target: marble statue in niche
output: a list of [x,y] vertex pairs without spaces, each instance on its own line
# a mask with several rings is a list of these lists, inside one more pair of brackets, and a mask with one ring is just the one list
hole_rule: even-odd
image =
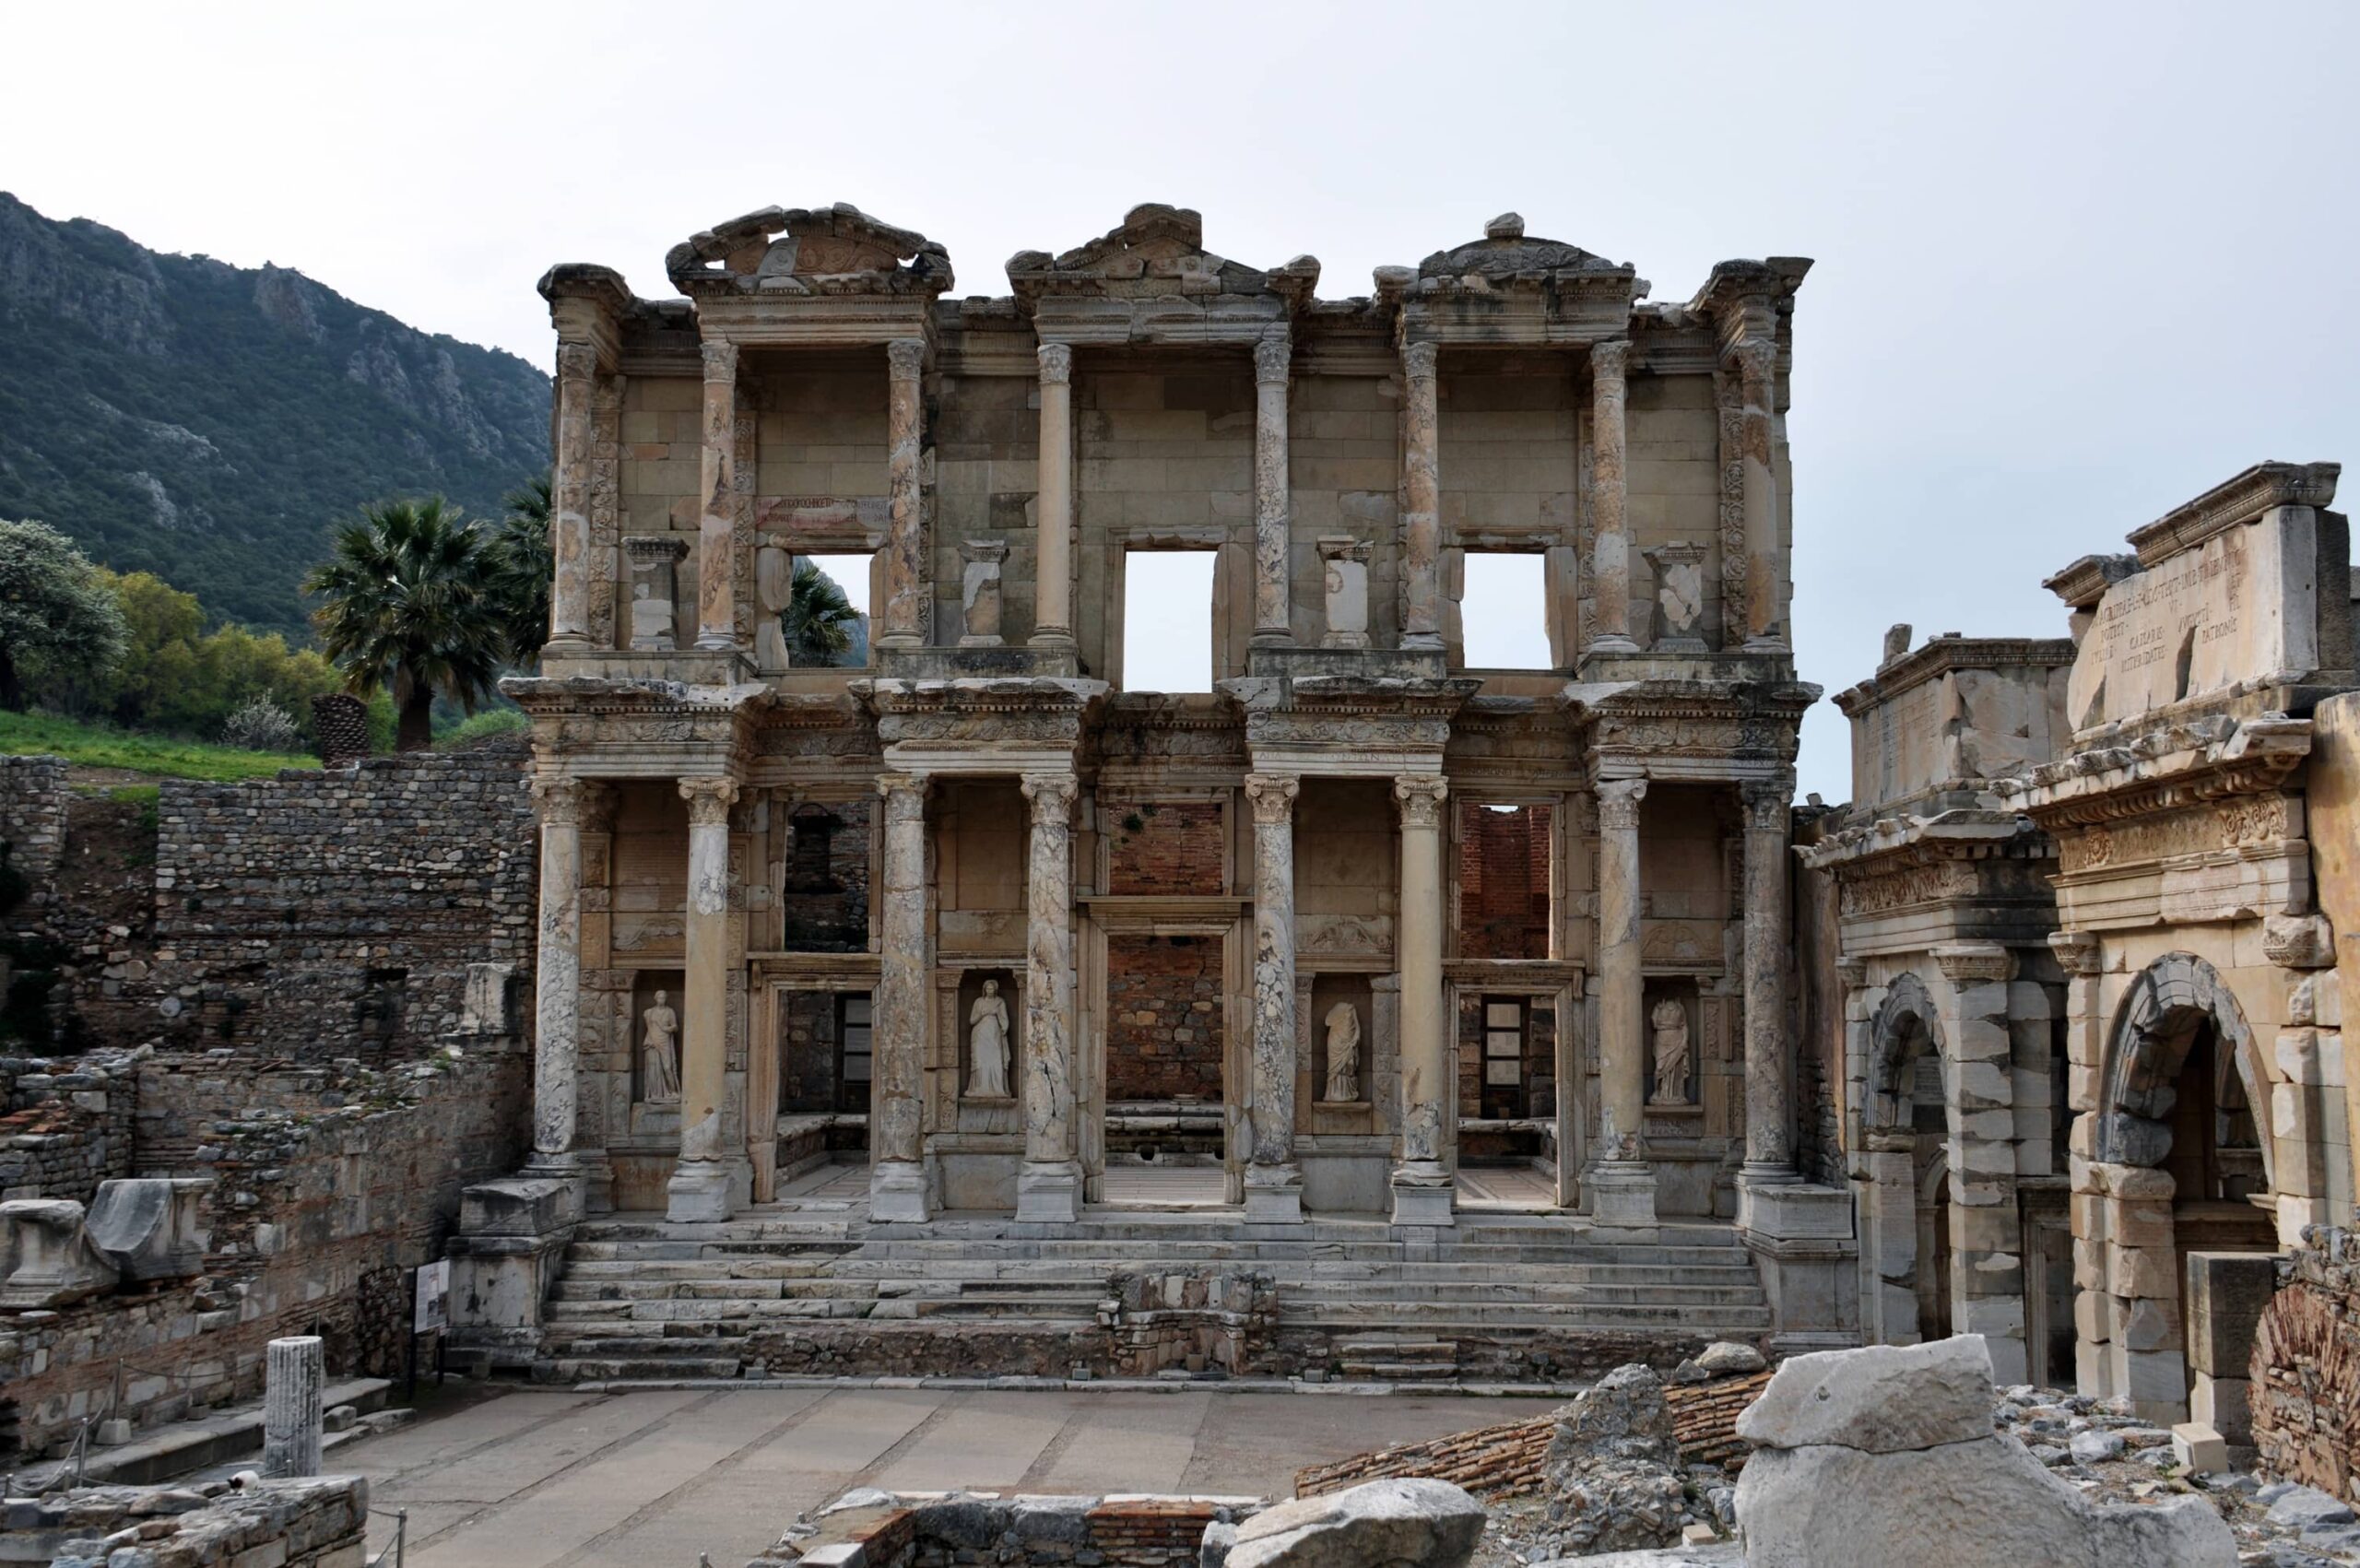
[[1352,1103],[1360,1099],[1358,1073],[1362,1031],[1357,1008],[1351,1002],[1339,1002],[1328,1009],[1323,1020],[1326,1032],[1328,1069],[1324,1101],[1332,1103]]
[[1006,1002],[1000,996],[997,979],[985,979],[981,994],[969,1010],[971,1072],[968,1092],[970,1098],[1009,1099],[1009,1019]]
[[680,1097],[677,1051],[678,1016],[668,1004],[668,992],[659,989],[654,993],[654,1002],[642,1015],[642,1102],[650,1104],[677,1104]]
[[1688,1086],[1691,1043],[1687,1011],[1682,1001],[1668,996],[1655,1003],[1649,1016],[1654,1082],[1653,1104],[1684,1105],[1690,1102]]

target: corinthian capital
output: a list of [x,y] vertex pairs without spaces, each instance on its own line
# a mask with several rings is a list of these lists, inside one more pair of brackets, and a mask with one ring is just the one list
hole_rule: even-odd
[[1438,345],[1430,341],[1419,341],[1405,344],[1402,350],[1402,359],[1405,375],[1412,379],[1431,379],[1436,372]]
[[1300,782],[1294,775],[1248,774],[1243,783],[1257,825],[1276,825],[1290,821],[1294,802],[1299,793]]
[[1026,773],[1021,776],[1021,790],[1025,798],[1032,802],[1033,821],[1038,822],[1069,823],[1079,787],[1075,776],[1068,773]]
[[1447,784],[1442,778],[1425,775],[1407,775],[1395,778],[1394,793],[1399,807],[1403,828],[1431,830],[1439,828],[1443,805],[1448,792]]
[[1273,331],[1263,336],[1255,345],[1254,355],[1257,382],[1263,383],[1283,383],[1289,379],[1292,354],[1291,336],[1283,331]]
[[738,798],[739,789],[736,781],[726,777],[694,777],[678,781],[678,792],[689,803],[691,827],[707,827],[726,825],[729,809]]
[[700,344],[702,361],[703,378],[707,383],[732,383],[736,377],[739,349],[735,343],[718,340],[706,340]]
[[596,368],[596,349],[590,344],[560,343],[557,352],[558,378],[560,382],[573,381],[585,382],[594,377]]
[[1597,786],[1598,813],[1601,830],[1635,831],[1639,824],[1641,801],[1647,790],[1647,781],[1644,778],[1604,780]]
[[1589,353],[1589,361],[1594,383],[1600,385],[1622,383],[1627,375],[1632,346],[1628,339],[1612,339],[1592,344]]
[[1768,405],[1777,354],[1776,342],[1767,337],[1752,336],[1740,340],[1729,351],[1729,358],[1738,370],[1741,387],[1748,403]]
[[1043,384],[1061,385],[1069,384],[1073,360],[1073,350],[1069,345],[1056,342],[1044,342],[1038,348],[1039,379]]
[[922,338],[891,339],[886,346],[890,377],[895,380],[909,381],[917,379],[921,373],[926,347]]
[[587,781],[568,777],[534,777],[530,784],[531,796],[543,826],[581,827],[594,787]]
[[1772,779],[1746,781],[1740,784],[1740,791],[1748,831],[1786,834],[1791,828],[1794,784],[1791,777],[1782,775]]

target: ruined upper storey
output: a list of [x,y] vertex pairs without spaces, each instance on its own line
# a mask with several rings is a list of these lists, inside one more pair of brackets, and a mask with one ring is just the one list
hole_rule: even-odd
[[[707,682],[842,683],[842,670],[804,670],[775,632],[796,556],[868,555],[871,667],[896,674],[1096,678],[1122,686],[1126,572],[1140,553],[1211,553],[1212,678],[1339,673],[1434,678],[1466,666],[1461,604],[1470,555],[1528,557],[1547,627],[1547,675],[1650,679],[1788,678],[1791,493],[1782,430],[1793,298],[1810,263],[1791,258],[1722,263],[1685,303],[1655,303],[1632,265],[1526,231],[1513,213],[1413,266],[1378,267],[1367,295],[1322,300],[1315,257],[1259,268],[1208,251],[1197,212],[1150,203],[1087,243],[1010,257],[1007,296],[957,298],[943,246],[846,206],[761,209],[690,236],[667,255],[678,301],[643,301],[609,268],[562,264],[540,280],[559,336],[553,654]],[[1484,672],[1501,693],[1541,695],[1504,672]]]

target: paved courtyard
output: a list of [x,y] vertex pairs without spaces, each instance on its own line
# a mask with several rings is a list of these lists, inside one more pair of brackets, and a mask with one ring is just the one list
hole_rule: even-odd
[[[820,1389],[641,1392],[608,1396],[517,1390],[334,1450],[328,1468],[369,1477],[374,1510],[408,1509],[411,1568],[693,1568],[702,1551],[719,1568],[732,1568],[774,1539],[797,1513],[856,1483],[923,1491],[967,1487],[1082,1494],[1131,1490],[1283,1495],[1301,1466],[1546,1410],[1548,1400],[1182,1392],[987,1392]],[[392,1540],[392,1519],[372,1520],[372,1551]]]

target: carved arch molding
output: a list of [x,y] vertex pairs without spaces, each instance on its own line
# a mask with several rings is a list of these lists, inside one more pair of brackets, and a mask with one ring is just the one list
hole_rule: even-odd
[[[2234,991],[2209,962],[2193,953],[2174,952],[2158,959],[2134,978],[2118,1006],[2107,1039],[2094,1150],[2101,1162],[2146,1166],[2159,1165],[2170,1151],[2170,1118],[2177,1095],[2176,1082],[2201,1022],[2209,1021],[2215,1032],[2215,1062],[2233,1066],[2248,1104],[2260,1117],[2270,1102],[2268,1082],[2260,1069],[2253,1036]],[[2266,1182],[2275,1190],[2273,1140],[2264,1122],[2260,1138]]]

